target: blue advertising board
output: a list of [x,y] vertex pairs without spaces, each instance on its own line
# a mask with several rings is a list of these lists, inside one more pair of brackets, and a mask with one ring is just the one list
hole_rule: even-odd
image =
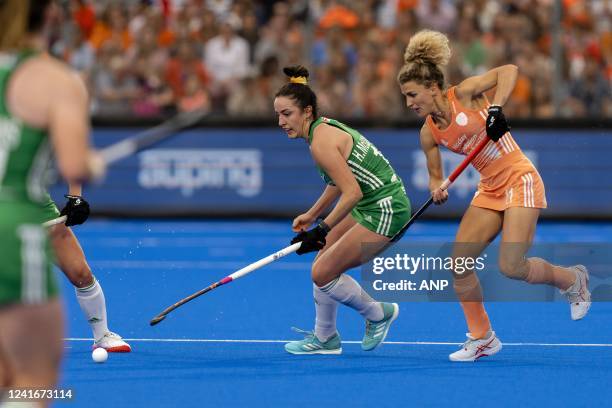
[[[182,132],[152,148],[113,164],[103,182],[87,186],[84,193],[94,212],[121,215],[296,215],[308,209],[325,188],[314,166],[306,143],[302,140],[289,140],[280,129],[225,129],[196,129]],[[517,130],[513,132],[514,138],[539,170],[545,182],[549,208],[543,212],[543,216],[582,217],[587,216],[612,216],[612,161],[607,157],[612,149],[612,134],[606,130]],[[390,161],[403,180],[413,207],[417,208],[428,199],[428,178],[424,155],[419,148],[418,129],[367,129],[362,132]],[[427,215],[456,216],[462,214],[473,196],[480,175],[470,166],[451,187],[449,200],[445,205],[432,208]],[[94,145],[103,147],[135,134],[133,129],[106,129],[93,131]],[[446,176],[462,161],[463,157],[441,149]],[[52,195],[59,199],[67,188],[60,183],[52,187]]]

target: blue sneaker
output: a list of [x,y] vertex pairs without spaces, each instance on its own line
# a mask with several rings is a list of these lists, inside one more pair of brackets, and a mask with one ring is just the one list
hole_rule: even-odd
[[367,351],[371,351],[382,343],[386,337],[391,324],[399,315],[399,306],[395,303],[380,303],[381,307],[383,308],[384,316],[382,320],[375,322],[366,319],[366,331],[361,344],[362,350]]
[[290,353],[298,355],[305,354],[335,354],[337,355],[342,353],[341,342],[340,336],[337,332],[325,342],[321,342],[312,331],[305,331],[300,329],[292,328],[296,332],[304,334],[305,338],[299,341],[293,341],[285,344],[285,350]]

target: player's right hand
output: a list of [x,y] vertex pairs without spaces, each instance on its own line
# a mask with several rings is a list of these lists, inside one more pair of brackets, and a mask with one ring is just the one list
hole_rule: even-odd
[[307,230],[313,223],[315,221],[316,217],[311,215],[307,213],[305,213],[298,216],[293,220],[292,224],[292,228],[293,232],[299,232],[303,230]]
[[307,231],[301,231],[291,240],[291,244],[294,244],[298,242],[302,242],[302,244],[295,254],[301,255],[307,253],[321,250],[326,244],[326,240],[325,238],[327,234],[326,230],[320,225],[319,225]]
[[90,151],[88,155],[87,160],[88,176],[90,180],[96,181],[101,180],[105,176],[107,167],[103,157],[99,152],[95,151]]
[[448,200],[448,191],[439,188],[431,192],[434,204],[438,205],[442,204]]
[[90,208],[89,204],[83,197],[76,195],[64,195],[68,200],[66,204],[62,210],[61,209],[60,215],[65,215],[67,218],[65,224],[67,226],[71,226],[83,224],[88,218],[90,213]]

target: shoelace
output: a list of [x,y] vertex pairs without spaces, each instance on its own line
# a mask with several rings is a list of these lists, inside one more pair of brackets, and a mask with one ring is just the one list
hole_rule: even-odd
[[478,340],[471,338],[472,337],[468,336],[467,340],[463,343],[462,348],[467,349],[469,348],[467,347]]
[[372,336],[374,335],[376,330],[378,327],[379,323],[372,322],[368,320],[366,320],[366,335],[368,336]]
[[121,339],[121,336],[113,332],[109,331],[103,336],[105,337],[109,337],[117,339]]
[[304,335],[305,339],[306,339],[310,337],[314,338],[315,336],[314,331],[309,331],[297,328],[298,327],[291,327],[291,329],[297,333],[302,334]]
[[115,333],[110,331],[107,332],[99,339],[95,341],[98,343],[105,339],[105,338],[109,338],[118,340],[122,340],[122,337]]
[[570,302],[575,303],[583,302],[584,301],[584,297],[582,293],[583,285],[581,279],[580,281],[580,276],[577,276],[577,282],[579,282],[578,288],[577,288],[573,290],[567,290],[566,294]]

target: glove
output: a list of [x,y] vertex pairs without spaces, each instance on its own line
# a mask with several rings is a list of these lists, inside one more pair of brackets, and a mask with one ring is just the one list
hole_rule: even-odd
[[488,116],[486,122],[486,132],[488,137],[492,140],[496,142],[507,132],[510,130],[504,115],[502,111],[502,107],[498,105],[491,105],[488,109]]
[[301,247],[295,252],[299,255],[311,252],[320,250],[325,246],[326,242],[325,238],[330,228],[322,222],[318,225],[310,230],[306,231],[302,231],[299,233],[292,239],[291,244],[294,244],[298,242],[302,242]]
[[66,204],[62,210],[61,209],[60,215],[66,215],[67,219],[65,223],[66,226],[71,226],[83,224],[88,218],[90,213],[90,208],[89,204],[85,199],[80,196],[74,195],[64,195],[68,200]]

